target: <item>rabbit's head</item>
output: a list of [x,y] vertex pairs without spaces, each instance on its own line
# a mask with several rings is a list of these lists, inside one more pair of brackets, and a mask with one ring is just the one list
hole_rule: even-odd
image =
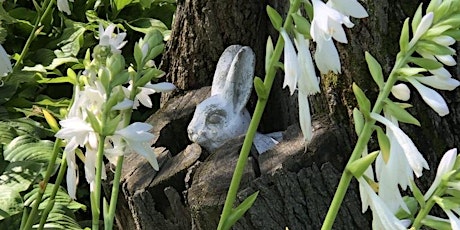
[[250,47],[237,45],[232,45],[227,48],[221,56],[218,62],[213,80],[211,91],[211,96],[197,105],[194,115],[187,129],[190,140],[201,145],[209,151],[213,151],[230,139],[245,133],[250,123],[250,116],[245,106],[251,94],[253,79],[255,60],[255,55]]

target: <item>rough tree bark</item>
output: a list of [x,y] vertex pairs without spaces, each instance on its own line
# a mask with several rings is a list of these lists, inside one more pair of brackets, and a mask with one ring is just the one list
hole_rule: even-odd
[[[223,50],[231,44],[250,45],[257,55],[256,76],[263,76],[265,42],[268,34],[277,37],[265,15],[265,4],[270,4],[281,12],[286,12],[287,1],[227,0],[223,1],[183,0],[179,2],[172,33],[161,66],[167,73],[167,80],[177,85],[180,91],[163,98],[164,107],[149,120],[155,127],[153,131],[157,138],[154,145],[159,153],[162,170],[157,173],[148,167],[148,163],[132,154],[126,161],[123,182],[123,194],[120,198],[120,207],[117,218],[120,229],[215,229],[243,136],[231,141],[215,153],[210,154],[188,141],[186,134],[186,127],[191,118],[194,106],[208,96],[209,88],[200,88],[211,84],[216,63]],[[327,74],[321,78],[321,93],[311,98],[315,132],[312,142],[305,153],[297,122],[297,99],[281,89],[282,75],[278,76],[270,97],[270,104],[266,111],[261,125],[263,131],[285,130],[285,140],[273,149],[259,157],[260,176],[249,163],[238,197],[240,201],[253,192],[260,191],[259,197],[251,210],[235,225],[234,229],[283,229],[287,226],[291,229],[318,229],[324,217],[343,168],[356,140],[351,114],[356,104],[351,88],[352,82],[356,82],[373,101],[379,91],[371,79],[364,58],[364,52],[369,51],[381,64],[386,74],[390,72],[397,52],[400,29],[405,18],[412,16],[420,2],[415,0],[400,1],[396,0],[364,0],[363,4],[370,14],[368,18],[354,21],[357,26],[347,31],[348,45],[338,45],[342,62],[342,74]],[[402,126],[430,163],[431,171],[428,177],[420,181],[421,189],[426,189],[432,179],[440,157],[446,150],[460,145],[460,132],[456,128],[460,122],[459,91],[443,93],[451,110],[451,115],[441,118],[425,105],[413,89],[411,101],[415,106],[409,111],[421,121],[423,127]],[[369,213],[362,215],[356,184],[352,184],[341,209],[334,229],[370,229]],[[450,72],[460,74],[460,69],[456,67]],[[254,107],[255,96],[247,107]]]

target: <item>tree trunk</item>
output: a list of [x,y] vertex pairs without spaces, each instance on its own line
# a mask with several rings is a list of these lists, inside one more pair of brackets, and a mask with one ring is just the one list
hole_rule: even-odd
[[[187,139],[186,128],[192,116],[194,106],[209,95],[209,88],[200,88],[211,84],[217,60],[226,47],[233,44],[250,45],[257,55],[256,76],[264,76],[265,42],[270,33],[275,42],[277,38],[265,13],[266,1],[247,0],[225,1],[183,0],[179,2],[172,32],[161,67],[167,72],[167,80],[174,83],[180,91],[162,98],[164,107],[149,120],[154,127],[155,147],[164,147],[160,158],[161,170],[157,173],[143,166],[147,163],[133,154],[126,160],[120,204],[121,208],[117,215],[120,229],[215,229],[218,222],[243,136],[231,141],[215,153],[210,155]],[[306,153],[297,123],[298,114],[297,99],[282,88],[283,75],[277,75],[261,125],[260,131],[285,131],[285,140],[273,149],[259,157],[260,174],[256,171],[257,165],[248,164],[238,197],[240,201],[257,190],[261,192],[252,209],[235,225],[234,229],[319,229],[324,218],[344,166],[356,141],[352,117],[352,111],[356,104],[351,87],[353,82],[359,85],[370,99],[374,102],[379,90],[373,82],[364,59],[364,52],[368,51],[380,62],[386,75],[390,72],[398,50],[399,33],[405,18],[412,16],[420,1],[381,0],[375,1],[365,0],[363,4],[371,16],[361,20],[353,20],[355,27],[347,30],[348,44],[338,46],[342,64],[342,74],[328,74],[321,77],[321,93],[310,98],[315,130],[313,139]],[[443,93],[452,113],[442,119],[425,104],[413,88],[411,102],[415,106],[409,111],[420,120],[422,127],[402,126],[429,162],[431,169],[419,183],[425,191],[432,180],[441,155],[447,150],[460,145],[460,131],[456,128],[460,123],[459,91]],[[370,214],[361,214],[359,194],[356,184],[352,182],[333,229],[370,229]],[[272,1],[267,3],[286,14],[288,1]],[[251,111],[254,106],[257,97],[253,96],[248,106]],[[370,148],[376,148],[376,140],[371,140]],[[457,67],[450,72],[460,74],[460,69]]]

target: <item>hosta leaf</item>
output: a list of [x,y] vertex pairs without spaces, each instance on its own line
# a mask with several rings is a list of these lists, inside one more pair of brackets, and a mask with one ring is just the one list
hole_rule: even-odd
[[12,191],[22,192],[28,189],[34,181],[38,175],[42,164],[34,162],[26,161],[19,162],[14,162],[9,164],[5,169],[3,173],[0,177],[0,185],[4,186],[8,186],[8,189]]
[[49,160],[50,155],[53,150],[53,142],[46,140],[39,140],[33,137],[28,135],[20,136],[14,139],[5,147],[4,152],[4,159],[12,162],[25,161],[30,161],[47,164]]
[[[80,209],[84,211],[86,211],[86,206],[77,202],[72,199],[64,189],[60,186],[58,191],[54,199],[55,199],[55,206],[60,205],[64,206],[70,210],[71,210],[75,211]],[[46,188],[45,192],[42,198],[42,202],[40,203],[39,208],[41,210],[45,209],[46,206],[50,199],[50,198],[54,185],[49,183]],[[36,185],[33,190],[28,193],[24,196],[24,205],[27,206],[32,206],[33,203],[36,198],[38,191],[38,186]]]
[[[23,205],[23,201],[21,196],[17,190],[15,190],[11,189],[9,185],[0,185],[0,221],[1,221],[6,218],[18,213],[22,211]],[[4,229],[1,224],[0,225],[1,229]]]

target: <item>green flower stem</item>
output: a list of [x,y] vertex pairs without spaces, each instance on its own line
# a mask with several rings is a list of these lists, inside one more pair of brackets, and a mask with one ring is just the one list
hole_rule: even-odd
[[[60,168],[51,194],[49,200],[54,200],[59,189],[65,174],[67,167],[66,153],[64,152],[61,159]],[[40,224],[38,228],[38,230],[43,230],[44,228],[44,223],[46,223],[46,220],[48,216],[48,212],[45,216],[45,214],[42,214]]]
[[[106,220],[104,221],[105,225],[105,229],[109,230],[113,229],[113,225],[115,214],[118,199],[121,174],[123,166],[124,158],[123,154],[122,155],[118,157],[113,181],[112,188],[111,196],[109,206],[109,212]],[[133,109],[129,109],[129,110],[124,111],[124,118],[125,116],[123,127],[124,127],[128,126],[131,120],[132,110]],[[136,95],[136,90],[132,90],[129,98],[134,101],[134,99]],[[133,86],[135,83],[135,79],[139,79],[141,76],[137,75],[133,81]],[[139,68],[137,73],[141,73],[140,72]]]
[[34,222],[38,213],[38,208],[40,203],[41,203],[43,195],[46,191],[46,187],[53,172],[58,154],[60,151],[62,140],[58,139],[57,138],[54,144],[53,151],[48,165],[47,168],[44,179],[39,184],[39,188],[37,196],[33,204],[32,209],[25,225],[23,229],[27,229],[25,230],[31,229]]
[[[46,8],[42,15],[40,11],[38,14],[37,19],[25,45],[24,46],[18,59],[13,68],[13,72],[17,72],[22,66],[23,64],[22,62],[27,53],[32,42],[37,36],[39,30],[40,30],[39,26],[41,25],[43,20],[47,17],[53,8],[54,3],[55,5],[55,0],[48,0],[50,1],[45,1],[44,6],[46,6]],[[10,75],[8,75],[5,80],[6,81],[8,80]]]
[[[98,146],[97,155],[96,166],[95,185],[94,190],[92,193],[93,197],[94,196],[92,204],[91,203],[92,209],[92,230],[98,230],[99,228],[100,205],[101,199],[101,182],[102,170],[104,170],[103,158],[104,154],[104,148],[106,135],[99,134],[98,137]],[[103,121],[106,116],[104,116],[105,114],[103,116]],[[104,120],[101,124],[105,124]]]
[[119,156],[117,162],[116,169],[113,181],[111,197],[110,199],[109,212],[107,218],[104,222],[105,222],[105,230],[109,230],[113,229],[113,225],[115,214],[118,199],[119,191],[119,187],[122,169],[124,158],[124,156]]
[[[231,214],[238,190],[243,174],[244,170],[252,144],[256,132],[258,127],[268,99],[259,97],[242,147],[232,178],[222,213],[217,229],[220,230],[226,230],[231,226],[225,226],[225,222]],[[271,90],[276,72],[276,65],[279,61],[284,47],[284,41],[280,35],[271,58],[270,59],[270,66],[265,76],[264,85],[269,94]],[[300,5],[300,0],[296,0],[291,3],[288,13],[290,15],[298,10]],[[292,26],[292,18],[288,16],[283,27],[287,29]]]
[[[326,230],[331,229],[346,193],[346,192],[353,177],[351,173],[345,169],[345,170],[340,179],[337,189],[322,226],[321,230]],[[407,64],[407,61],[414,51],[414,46],[408,52],[404,53],[400,52],[397,56],[396,63],[391,72],[388,79],[383,88],[379,93],[378,97],[372,111],[372,113],[380,114],[384,105],[384,100],[388,98],[392,88],[398,79],[397,70]],[[347,166],[356,160],[360,158],[362,153],[367,145],[373,132],[373,128],[376,121],[366,116],[365,124],[358,138],[358,140],[347,164]]]

